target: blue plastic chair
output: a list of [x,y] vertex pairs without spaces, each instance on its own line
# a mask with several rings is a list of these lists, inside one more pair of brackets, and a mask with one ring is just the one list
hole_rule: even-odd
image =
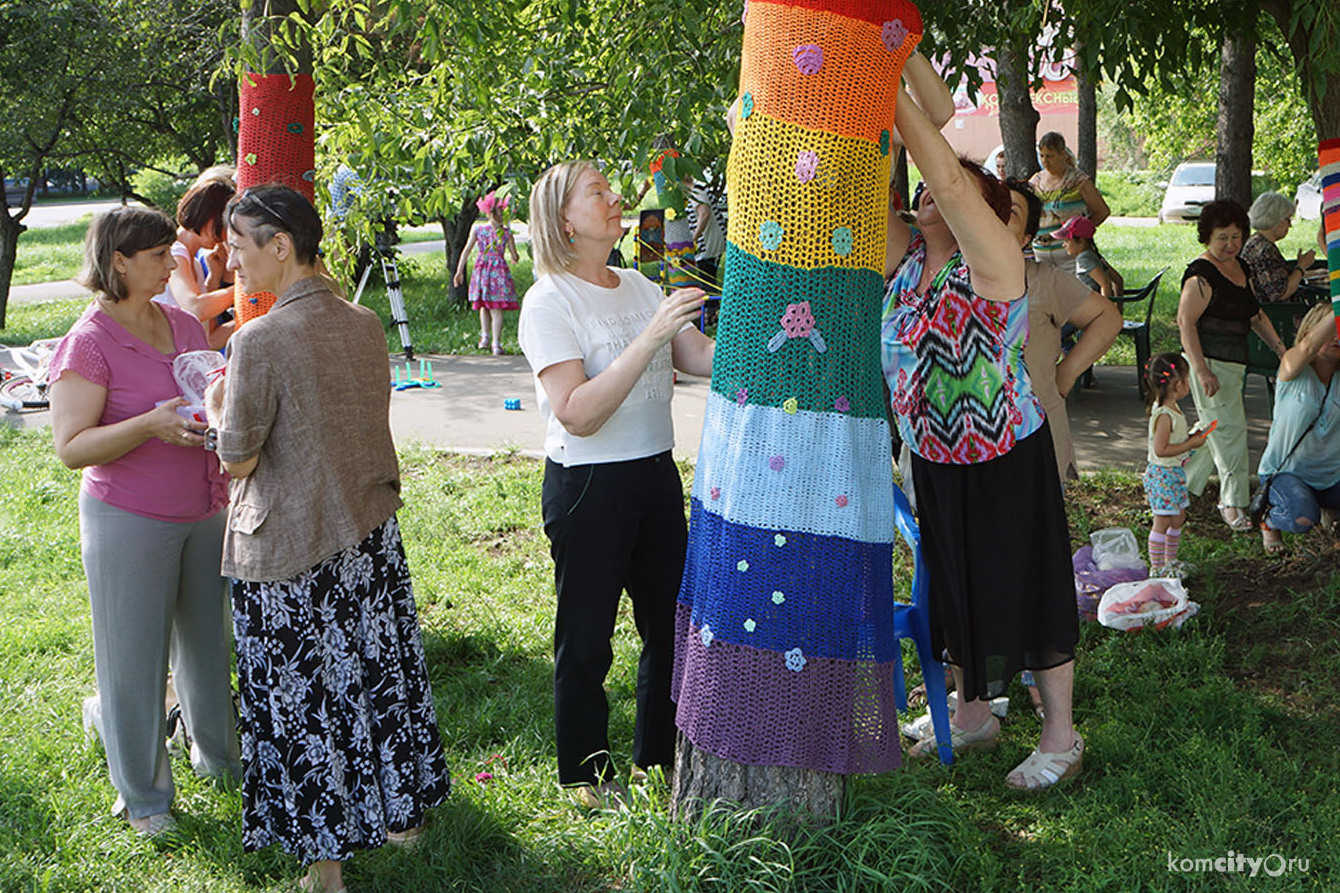
[[[916,647],[941,763],[951,765],[953,758],[944,674],[944,665],[932,651],[927,601],[928,579],[921,548],[920,531],[905,494],[896,484],[894,488],[895,521],[898,531],[913,553],[914,569],[911,604],[896,603],[894,607],[894,629],[896,640],[911,638]],[[899,712],[908,710],[901,646],[895,649],[895,702]]]

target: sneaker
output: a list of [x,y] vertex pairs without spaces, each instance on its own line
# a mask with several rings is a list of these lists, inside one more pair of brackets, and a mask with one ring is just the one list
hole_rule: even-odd
[[1183,580],[1196,575],[1197,569],[1194,564],[1178,560],[1174,560],[1155,568],[1151,568],[1149,578],[1163,578]]
[[100,699],[99,695],[95,694],[84,698],[81,708],[82,723],[86,738],[90,740],[102,738],[102,719]]

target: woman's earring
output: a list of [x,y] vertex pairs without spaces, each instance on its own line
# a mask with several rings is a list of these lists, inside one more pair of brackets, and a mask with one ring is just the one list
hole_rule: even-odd
[[567,232],[568,240],[569,244],[575,244],[575,234],[572,230]]

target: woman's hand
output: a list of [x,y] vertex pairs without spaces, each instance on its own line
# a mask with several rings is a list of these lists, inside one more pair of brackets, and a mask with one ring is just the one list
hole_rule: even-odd
[[1309,251],[1299,253],[1297,259],[1296,266],[1306,274],[1306,270],[1312,266],[1316,258],[1316,250],[1307,250]]
[[165,443],[180,447],[201,447],[204,443],[203,428],[178,414],[175,409],[188,404],[184,397],[177,397],[163,403],[144,415],[144,422],[150,435]]
[[1202,372],[1198,373],[1204,392],[1207,397],[1213,397],[1220,390],[1220,382],[1216,375],[1208,367]]
[[686,325],[696,322],[706,298],[706,294],[702,289],[694,287],[677,289],[660,303],[645,332],[658,347],[670,342]]
[[463,271],[457,270],[453,276],[452,283],[454,287],[460,287],[464,281],[464,275]]

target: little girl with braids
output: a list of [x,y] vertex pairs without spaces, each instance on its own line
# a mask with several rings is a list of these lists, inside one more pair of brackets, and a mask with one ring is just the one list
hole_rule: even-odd
[[519,309],[514,282],[505,254],[510,254],[513,263],[518,263],[519,257],[511,231],[505,224],[503,214],[509,203],[509,197],[499,198],[495,192],[490,192],[476,202],[480,211],[487,215],[488,222],[474,228],[462,253],[453,280],[453,285],[459,287],[464,280],[466,267],[473,249],[478,246],[479,253],[469,285],[471,308],[479,311],[480,327],[479,350],[488,347],[491,339],[493,356],[506,354],[502,344],[503,312]]
[[1188,362],[1178,353],[1163,353],[1152,357],[1147,366],[1149,427],[1148,463],[1143,479],[1144,487],[1154,518],[1148,541],[1150,577],[1182,577],[1190,572],[1190,567],[1177,559],[1181,531],[1189,502],[1184,465],[1191,451],[1203,445],[1212,430],[1189,432],[1187,421],[1177,403],[1190,393]]

